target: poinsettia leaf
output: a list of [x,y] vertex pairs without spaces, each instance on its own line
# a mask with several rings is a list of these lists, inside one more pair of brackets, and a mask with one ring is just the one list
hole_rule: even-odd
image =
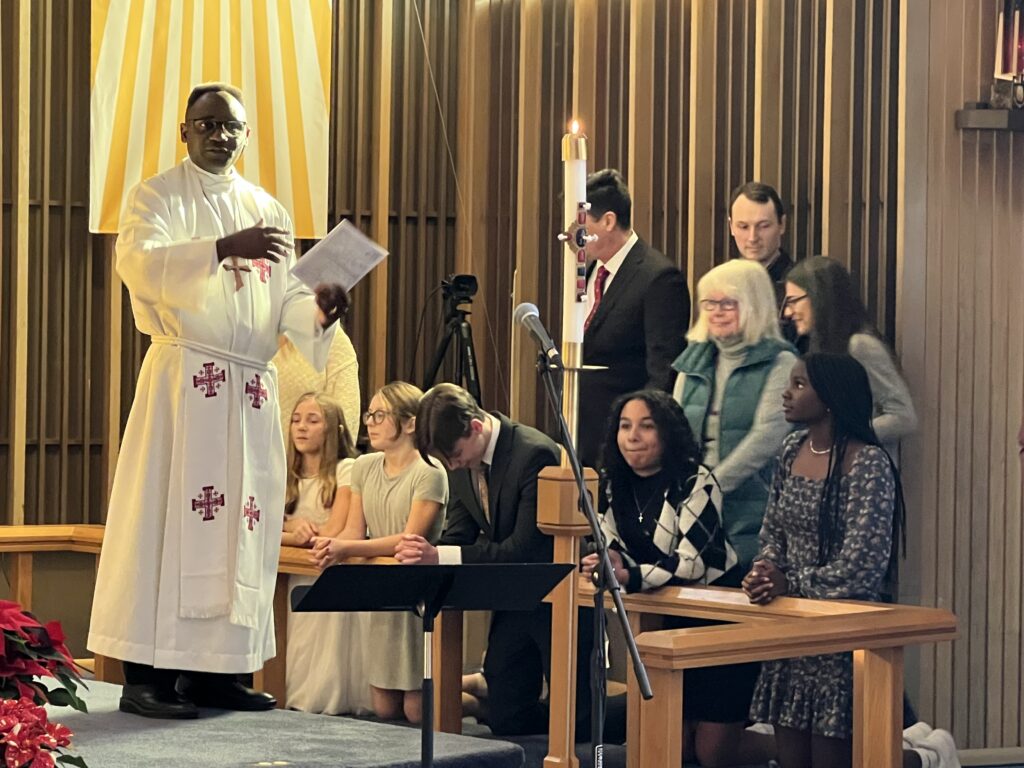
[[60,706],[68,706],[82,712],[87,712],[86,706],[85,702],[69,689],[61,688],[56,688],[48,693],[48,702],[53,705]]
[[61,765],[73,766],[77,766],[77,768],[88,768],[88,767],[83,757],[72,755],[63,755],[58,758],[56,762]]

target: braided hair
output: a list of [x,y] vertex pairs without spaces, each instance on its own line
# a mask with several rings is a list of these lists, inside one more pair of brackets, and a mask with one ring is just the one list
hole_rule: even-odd
[[873,405],[868,375],[862,365],[849,354],[811,353],[804,358],[809,382],[820,400],[831,411],[833,426],[833,449],[830,453],[828,469],[819,504],[819,548],[817,565],[824,566],[837,555],[838,544],[835,539],[840,519],[839,493],[847,447],[851,438],[882,449],[888,459],[895,483],[892,547],[890,554],[889,576],[894,575],[900,554],[906,554],[906,512],[899,472],[892,459],[882,446],[871,424]]

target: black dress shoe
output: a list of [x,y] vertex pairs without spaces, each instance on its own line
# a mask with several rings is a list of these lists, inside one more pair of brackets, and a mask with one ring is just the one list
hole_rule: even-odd
[[164,719],[195,719],[199,715],[197,707],[189,700],[173,690],[164,690],[150,684],[130,684],[124,686],[119,704],[120,711],[149,718]]
[[238,711],[261,711],[273,709],[277,706],[277,700],[268,693],[256,691],[235,680],[222,678],[214,681],[205,678],[197,680],[182,674],[178,686],[178,691],[197,706]]

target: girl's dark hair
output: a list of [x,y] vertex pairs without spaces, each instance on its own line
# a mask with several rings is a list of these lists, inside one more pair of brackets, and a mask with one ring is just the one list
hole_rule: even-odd
[[874,332],[866,310],[850,274],[839,262],[825,256],[816,255],[802,260],[789,270],[785,278],[805,291],[809,299],[813,315],[813,322],[808,341],[808,352],[848,353],[850,336],[856,333]]
[[892,546],[890,554],[889,575],[894,575],[900,553],[906,553],[905,506],[899,472],[892,459],[882,446],[871,424],[873,404],[868,376],[862,365],[849,354],[810,353],[804,359],[809,382],[820,400],[831,413],[833,425],[833,449],[830,453],[828,470],[819,505],[819,541],[818,566],[825,565],[835,557],[839,548],[836,534],[840,519],[839,494],[846,451],[850,438],[880,448],[886,453],[894,479],[895,489]]
[[622,456],[617,439],[620,416],[625,405],[632,400],[641,400],[646,403],[656,426],[662,447],[663,469],[672,480],[682,484],[696,474],[702,454],[680,405],[668,394],[659,390],[648,389],[625,394],[615,400],[610,410],[601,456],[601,473],[603,481],[623,487],[632,481],[633,471]]

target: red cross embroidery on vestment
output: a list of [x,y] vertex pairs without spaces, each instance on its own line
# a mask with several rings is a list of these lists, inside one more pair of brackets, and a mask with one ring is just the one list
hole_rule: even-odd
[[271,263],[265,259],[257,259],[252,261],[252,264],[259,273],[260,281],[263,283],[267,283],[268,278],[272,272]]
[[250,398],[252,407],[256,409],[260,409],[262,402],[266,400],[268,396],[267,388],[262,384],[260,374],[256,373],[251,381],[247,382],[245,388],[245,392]]
[[247,521],[248,528],[249,532],[254,530],[254,524],[260,520],[260,511],[254,502],[254,497],[250,495],[246,504],[243,509],[243,514]]
[[201,494],[196,498],[191,501],[193,511],[199,511],[202,515],[202,520],[205,521],[213,520],[216,511],[224,505],[224,498],[223,494],[218,494],[215,490],[215,486],[203,486]]
[[220,385],[226,381],[226,375],[224,370],[219,368],[212,362],[207,362],[203,364],[202,369],[199,374],[193,376],[193,384],[194,388],[203,390],[207,398],[216,396]]

